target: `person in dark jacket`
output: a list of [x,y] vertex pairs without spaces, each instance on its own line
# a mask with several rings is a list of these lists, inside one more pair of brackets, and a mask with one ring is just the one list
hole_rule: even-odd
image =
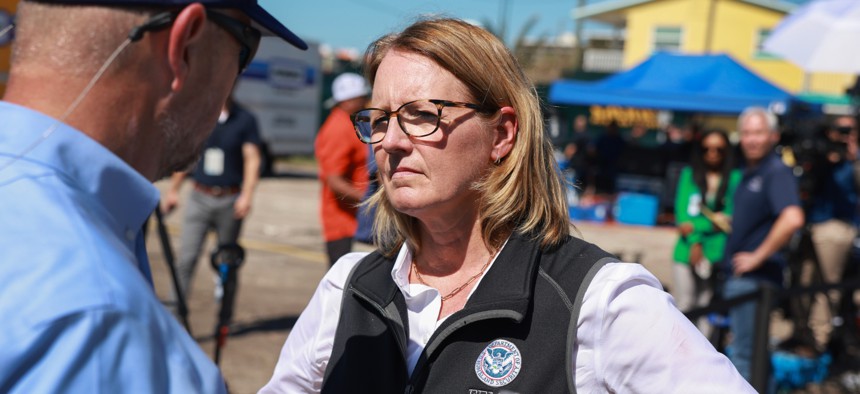
[[621,263],[596,246],[572,237],[563,184],[545,131],[536,92],[502,42],[484,29],[457,19],[423,19],[399,33],[379,38],[368,50],[366,70],[373,89],[369,107],[351,116],[359,138],[374,147],[381,189],[370,200],[377,209],[375,224],[377,252],[345,254],[328,272],[288,337],[273,375],[261,393],[323,392],[328,393],[456,393],[509,391],[523,393],[598,392],[753,392],[749,385],[676,308],[655,277],[640,265]]

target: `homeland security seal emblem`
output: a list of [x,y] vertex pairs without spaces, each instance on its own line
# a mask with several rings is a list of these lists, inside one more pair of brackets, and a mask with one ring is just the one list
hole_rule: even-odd
[[522,366],[522,358],[519,350],[512,342],[502,339],[498,339],[491,342],[479,355],[475,364],[475,373],[480,380],[491,387],[499,387],[504,386],[512,382],[518,375]]

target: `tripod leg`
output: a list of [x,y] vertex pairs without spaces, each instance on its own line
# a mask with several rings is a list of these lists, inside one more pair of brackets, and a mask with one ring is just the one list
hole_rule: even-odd
[[219,365],[220,359],[221,351],[225,345],[230,330],[229,327],[232,317],[235,298],[237,288],[238,270],[244,259],[244,250],[236,244],[227,244],[225,245],[219,245],[218,249],[212,254],[211,260],[212,266],[216,271],[223,289],[215,332],[215,363]]
[[225,268],[228,272],[220,272],[219,276],[224,289],[224,293],[221,299],[221,308],[220,306],[218,321],[215,332],[215,364],[219,366],[221,352],[222,348],[226,345],[226,341],[229,334],[229,327],[233,311],[233,304],[235,299],[236,281],[236,268],[230,268],[228,264],[223,264],[220,266]]
[[[803,274],[804,270],[814,270],[814,268],[809,261],[814,257],[809,254],[811,243],[811,239],[808,229],[804,229],[799,238],[791,247],[789,256],[790,278],[790,285],[793,287],[808,286],[812,283],[803,283],[804,277],[808,275]],[[812,335],[807,323],[808,322],[810,303],[808,295],[797,295],[799,296],[789,298],[788,303],[790,316],[794,329],[793,339],[802,339],[805,342],[812,340]]]
[[188,318],[188,310],[182,290],[181,292],[175,265],[175,260],[166,227],[163,221],[163,215],[157,206],[155,213],[157,224],[157,228],[162,247],[164,257],[169,269],[173,283],[177,301],[177,309],[181,322],[186,329],[191,335],[191,330]]

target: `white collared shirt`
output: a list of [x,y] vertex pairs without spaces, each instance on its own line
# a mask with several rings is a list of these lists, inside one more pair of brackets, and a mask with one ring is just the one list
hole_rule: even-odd
[[[571,371],[578,392],[689,393],[755,393],[725,356],[717,352],[685,316],[678,311],[671,296],[665,292],[657,279],[640,264],[610,263],[600,269],[586,291],[578,322],[577,338],[574,345],[575,369]],[[272,378],[259,393],[316,393],[320,391],[328,360],[331,354],[338,321],[344,284],[353,268],[367,253],[350,253],[341,258],[324,277],[304,312],[300,316],[284,345]],[[411,252],[404,246],[399,252],[392,270],[392,278],[405,297],[409,322],[408,367],[411,373],[421,352],[433,333],[443,320],[437,320],[441,306],[441,297],[437,290],[421,284],[410,284],[408,280]]]

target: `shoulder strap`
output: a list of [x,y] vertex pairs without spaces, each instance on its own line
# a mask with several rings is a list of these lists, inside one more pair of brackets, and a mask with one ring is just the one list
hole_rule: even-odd
[[[573,303],[571,311],[571,323],[569,327],[567,345],[566,349],[570,353],[568,358],[569,362],[568,371],[573,371],[575,367],[575,362],[572,350],[576,340],[578,325],[578,320],[585,294],[590,284],[601,268],[609,263],[620,262],[615,257],[603,257],[593,264],[586,274],[581,283]],[[571,393],[576,393],[576,386],[571,373],[567,373],[568,385]]]
[[[373,252],[364,257],[357,263],[352,268],[349,273],[346,280],[343,285],[342,297],[340,310],[339,312],[339,316],[343,316],[343,308],[346,303],[351,283],[354,275],[358,268],[370,258],[373,254],[378,252]],[[332,369],[327,367],[324,373],[323,382],[327,381]]]

